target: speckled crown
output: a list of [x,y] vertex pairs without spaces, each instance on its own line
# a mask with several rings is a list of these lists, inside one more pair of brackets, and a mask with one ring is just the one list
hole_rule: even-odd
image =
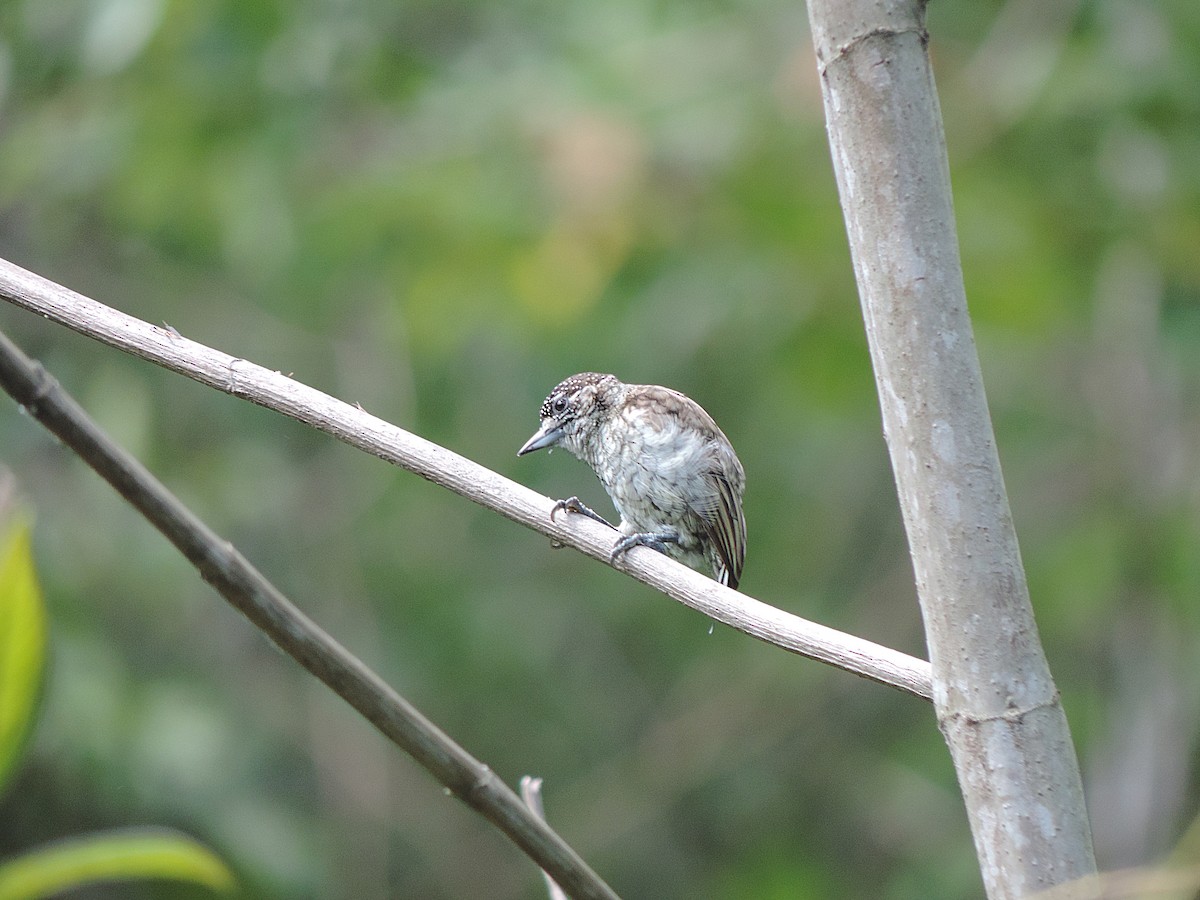
[[559,383],[546,398],[540,409],[540,416],[544,418],[553,415],[553,402],[560,397],[569,397],[585,387],[592,386],[598,386],[609,380],[616,382],[615,376],[605,373],[586,372],[573,375]]

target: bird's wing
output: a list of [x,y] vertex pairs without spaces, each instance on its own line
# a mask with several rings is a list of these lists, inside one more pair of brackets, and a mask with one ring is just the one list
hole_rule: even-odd
[[723,571],[717,573],[721,582],[732,588],[736,588],[740,579],[744,565],[746,545],[746,529],[740,496],[725,471],[715,471],[708,476],[716,491],[716,501],[711,510],[701,517],[717,552]]

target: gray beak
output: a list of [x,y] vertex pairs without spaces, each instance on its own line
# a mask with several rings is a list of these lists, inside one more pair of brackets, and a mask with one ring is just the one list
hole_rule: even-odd
[[563,429],[552,419],[545,419],[538,430],[520,449],[517,455],[519,456],[554,445],[563,435]]

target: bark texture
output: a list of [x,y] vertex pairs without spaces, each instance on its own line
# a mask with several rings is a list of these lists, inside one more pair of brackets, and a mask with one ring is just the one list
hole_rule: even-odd
[[933,669],[935,709],[956,768],[989,898],[1018,897],[1095,872],[1095,865],[1078,766],[1064,713],[1039,640],[1002,477],[967,308],[955,228],[944,134],[928,53],[923,4],[909,0],[808,0],[834,165],[858,283],[887,439],[912,556]]

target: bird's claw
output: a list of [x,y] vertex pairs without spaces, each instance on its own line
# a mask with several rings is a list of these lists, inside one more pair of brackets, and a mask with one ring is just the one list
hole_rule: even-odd
[[565,511],[584,515],[602,524],[613,527],[608,521],[581,502],[577,496],[567,498],[556,501],[550,512],[550,518],[553,522],[558,512]]
[[659,533],[637,533],[625,537],[618,541],[611,552],[610,561],[614,562],[622,555],[630,549],[636,546],[644,546],[667,555],[666,543],[681,543],[680,535],[670,532],[661,532]]
[[[637,533],[623,537],[616,542],[610,554],[610,562],[615,563],[625,552],[636,546],[645,546],[667,556],[667,543],[681,544],[683,539],[676,531],[666,531]],[[551,510],[550,517],[553,522],[558,512],[563,511],[584,515],[612,529],[613,525],[580,501],[576,495],[568,498],[556,501]]]

